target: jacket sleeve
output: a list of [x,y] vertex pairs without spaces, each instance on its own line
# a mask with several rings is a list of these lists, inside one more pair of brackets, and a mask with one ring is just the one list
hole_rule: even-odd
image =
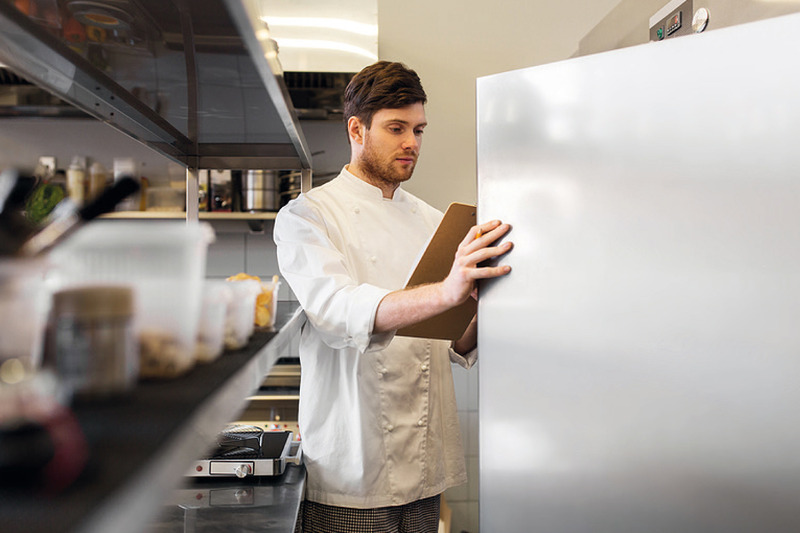
[[477,361],[478,354],[477,353],[477,348],[474,348],[466,354],[462,355],[455,351],[453,348],[454,343],[451,342],[449,349],[449,356],[451,363],[454,363],[466,369],[470,369]]
[[348,269],[345,255],[333,244],[321,212],[308,202],[294,201],[283,208],[276,217],[273,236],[277,249],[278,264],[281,274],[287,281],[305,312],[309,321],[325,344],[335,349],[351,347],[363,352],[381,349],[388,345],[395,332],[372,335],[377,308],[381,300],[391,291],[374,285],[357,283]]

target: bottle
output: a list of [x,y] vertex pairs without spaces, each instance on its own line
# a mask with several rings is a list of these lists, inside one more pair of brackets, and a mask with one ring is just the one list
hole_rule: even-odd
[[81,157],[75,156],[66,173],[67,189],[68,196],[79,206],[84,205],[86,198],[86,194],[85,163],[81,164]]
[[[137,174],[137,166],[136,161],[132,158],[120,158],[118,157],[113,159],[113,180],[116,181],[124,177],[129,177],[135,179],[141,187],[141,181]],[[115,211],[139,211],[141,208],[141,189],[119,203],[116,207]]]
[[98,196],[105,188],[107,183],[107,174],[106,170],[101,163],[95,161],[91,166],[89,170],[88,195],[88,199],[92,200]]

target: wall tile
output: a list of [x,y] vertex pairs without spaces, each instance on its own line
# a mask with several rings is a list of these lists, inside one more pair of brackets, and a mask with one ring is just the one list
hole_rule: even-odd
[[476,456],[470,456],[466,458],[467,466],[467,472],[469,481],[468,486],[468,501],[478,501],[479,499],[480,476],[479,469],[479,458]]
[[468,502],[450,502],[448,499],[448,505],[451,509],[452,513],[451,518],[451,533],[460,533],[463,531],[467,531],[470,533],[474,533],[476,530],[472,527],[470,518],[471,506]]
[[215,241],[209,245],[208,252],[206,276],[212,278],[223,278],[245,270],[245,236],[240,233],[217,233]]
[[469,456],[479,456],[479,415],[478,411],[467,411],[468,427],[467,440],[465,445],[466,447],[466,454]]
[[468,410],[470,405],[469,398],[469,386],[468,381],[470,372],[457,365],[452,365],[452,369],[457,406],[459,410]]
[[477,367],[473,367],[468,373],[468,403],[466,409],[473,411],[477,411],[479,407],[479,401],[478,403],[479,395],[478,379],[479,373]]
[[467,482],[465,484],[447,489],[444,494],[449,505],[452,502],[466,502],[468,499],[468,495],[469,491]]

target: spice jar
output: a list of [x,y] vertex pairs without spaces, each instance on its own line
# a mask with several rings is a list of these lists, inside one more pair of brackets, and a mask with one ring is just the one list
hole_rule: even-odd
[[133,325],[133,292],[130,287],[114,286],[90,286],[63,290],[53,294],[52,307],[45,342],[44,366],[53,368],[66,387],[77,396],[104,396],[123,392],[132,388],[138,378],[139,348]]

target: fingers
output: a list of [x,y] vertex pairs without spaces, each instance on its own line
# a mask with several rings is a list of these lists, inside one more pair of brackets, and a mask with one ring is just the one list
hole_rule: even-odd
[[510,265],[486,265],[485,263],[509,252],[513,247],[513,243],[508,241],[492,246],[511,230],[510,225],[503,223],[499,220],[494,220],[481,224],[475,225],[470,229],[459,247],[450,273],[444,281],[446,289],[455,301],[460,302],[471,296],[477,299],[478,295],[475,281],[499,277],[507,274],[512,271]]
[[494,220],[489,222],[472,227],[461,244],[458,251],[457,256],[461,256],[465,264],[476,265],[482,262],[506,253],[513,247],[513,242],[507,241],[497,246],[490,246],[503,236],[508,233],[511,225],[502,223],[498,220]]
[[495,220],[485,223],[473,226],[467,234],[461,244],[465,248],[465,252],[469,253],[475,250],[486,247],[499,239],[510,230],[510,224],[505,224],[498,220]]
[[488,279],[502,276],[511,272],[511,266],[507,265],[499,265],[501,266],[485,267],[477,267],[471,271],[470,276],[473,280],[484,279]]

